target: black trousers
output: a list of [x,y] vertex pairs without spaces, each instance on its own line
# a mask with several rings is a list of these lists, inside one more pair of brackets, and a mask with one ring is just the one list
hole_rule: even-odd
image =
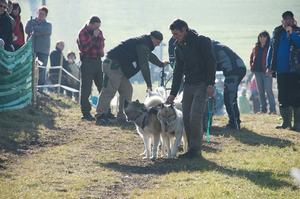
[[89,101],[89,97],[91,94],[93,82],[94,82],[96,86],[99,93],[99,95],[102,89],[103,76],[102,67],[102,63],[101,59],[93,59],[84,57],[82,58],[81,73],[81,97],[80,102],[81,106],[81,110],[83,114],[89,114],[91,110],[91,106]]
[[278,102],[279,100],[280,107],[285,108],[290,106],[295,107],[300,107],[300,74],[294,73],[289,73],[285,74],[277,74],[278,97]]
[[237,72],[233,75],[227,75],[225,76],[224,85],[224,102],[229,119],[229,124],[236,124],[236,122],[240,123],[240,114],[237,101],[237,97],[238,87],[241,81],[245,75],[246,73],[246,69],[242,68],[241,68],[239,72]]

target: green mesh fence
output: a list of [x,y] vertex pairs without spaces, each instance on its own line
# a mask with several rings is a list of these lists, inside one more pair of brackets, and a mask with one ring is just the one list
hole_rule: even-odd
[[32,66],[33,58],[32,45],[32,41],[33,40],[29,39],[26,44],[16,51],[14,52],[10,52],[0,49],[0,111],[12,110],[16,109],[20,109],[31,103],[32,95]]

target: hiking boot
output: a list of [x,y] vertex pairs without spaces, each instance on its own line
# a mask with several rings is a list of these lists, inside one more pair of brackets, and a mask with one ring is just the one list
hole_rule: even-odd
[[237,124],[229,123],[225,126],[226,129],[239,130],[240,130],[240,122],[235,123]]
[[103,126],[105,126],[111,124],[111,122],[107,116],[106,114],[101,114],[97,116],[96,119],[96,125]]
[[284,129],[291,128],[292,114],[292,108],[290,107],[280,107],[280,112],[283,122],[280,126],[276,126],[276,129]]
[[300,107],[294,107],[294,124],[292,128],[290,129],[298,132],[300,132]]
[[115,119],[117,118],[111,113],[110,109],[109,111],[106,115],[108,119],[116,120]]
[[80,118],[83,120],[91,121],[95,121],[95,119],[90,113],[87,113],[83,114],[84,115]]
[[196,150],[190,150],[186,153],[178,156],[179,159],[202,159],[202,156],[200,151]]

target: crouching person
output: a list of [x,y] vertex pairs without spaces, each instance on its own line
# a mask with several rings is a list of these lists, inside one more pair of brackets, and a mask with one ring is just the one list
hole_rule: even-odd
[[107,125],[111,123],[114,118],[110,111],[110,103],[118,90],[120,96],[119,103],[119,107],[117,115],[117,120],[121,122],[127,121],[125,115],[123,112],[124,101],[126,100],[130,102],[132,97],[133,89],[129,79],[141,70],[142,74],[147,85],[147,90],[152,90],[151,79],[149,65],[149,61],[155,65],[163,67],[169,63],[167,62],[161,62],[152,52],[156,46],[160,45],[160,44],[163,39],[163,35],[158,31],[153,31],[148,35],[144,35],[139,37],[126,40],[108,52],[106,58],[103,63],[103,69],[104,75],[103,88],[100,95],[97,107],[96,124],[99,125]]
[[213,48],[217,63],[217,71],[223,71],[223,75],[225,76],[224,85],[224,102],[229,119],[229,121],[226,127],[231,129],[235,129],[239,130],[241,121],[240,118],[240,114],[237,99],[238,88],[241,81],[244,77],[246,73],[246,67],[243,61],[233,50],[226,46],[216,41],[212,41]]

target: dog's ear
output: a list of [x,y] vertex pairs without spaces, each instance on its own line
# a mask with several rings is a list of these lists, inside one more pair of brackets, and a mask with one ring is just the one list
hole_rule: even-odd
[[134,102],[140,103],[138,99]]
[[124,104],[124,108],[127,108],[129,103],[125,98]]

